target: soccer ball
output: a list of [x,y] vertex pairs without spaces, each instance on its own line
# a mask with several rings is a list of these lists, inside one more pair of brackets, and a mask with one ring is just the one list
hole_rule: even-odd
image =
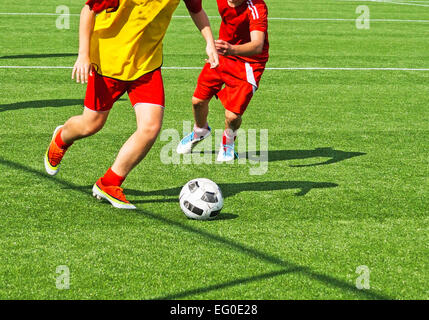
[[216,217],[220,212],[223,206],[223,197],[220,189],[217,184],[210,180],[205,178],[197,178],[199,179],[194,179],[186,183],[183,187],[180,193],[179,200],[180,206],[185,215],[189,218],[199,220],[207,220]]

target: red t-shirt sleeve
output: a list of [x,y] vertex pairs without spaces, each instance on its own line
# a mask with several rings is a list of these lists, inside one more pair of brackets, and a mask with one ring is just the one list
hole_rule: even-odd
[[188,10],[189,11],[193,13],[199,13],[202,9],[202,0],[184,0]]
[[268,27],[268,10],[265,4],[263,3],[258,3],[254,4],[250,4],[249,7],[249,14],[248,12],[250,22],[249,24],[249,28],[250,32],[253,31],[259,31],[266,32]]
[[90,9],[96,13],[99,13],[105,10],[107,10],[110,12],[116,11],[118,9],[119,5],[119,0],[89,0],[85,3],[90,7]]

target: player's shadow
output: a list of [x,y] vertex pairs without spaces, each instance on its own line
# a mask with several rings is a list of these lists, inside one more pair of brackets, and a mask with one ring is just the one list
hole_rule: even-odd
[[53,58],[72,57],[77,57],[77,54],[73,53],[56,53],[52,54],[31,54],[15,55],[1,56],[0,59],[29,59],[48,58]]
[[336,150],[330,147],[324,147],[320,148],[316,148],[312,150],[271,150],[266,154],[261,153],[249,152],[243,153],[238,156],[249,159],[251,161],[266,161],[270,162],[292,160],[299,160],[315,158],[329,158],[324,161],[309,164],[291,165],[288,166],[292,167],[309,167],[314,166],[327,165],[335,163],[349,159],[355,157],[364,155],[367,153],[357,152],[349,152],[340,150]]
[[[297,189],[298,191],[293,195],[298,196],[304,196],[314,189],[336,188],[339,185],[335,183],[325,182],[297,181],[264,181],[262,182],[228,183],[222,183],[218,184],[223,193],[224,198],[231,197],[239,193],[248,191],[265,192],[281,190],[292,190]],[[141,199],[133,200],[133,203],[165,202],[177,202],[181,189],[181,187],[174,187],[176,188],[161,189],[159,190],[145,191],[130,189],[126,189],[125,193],[133,196],[142,197],[165,197],[160,199]],[[85,188],[89,188],[87,185]]]
[[[249,152],[242,152],[238,154],[240,159],[247,159],[251,161],[262,162],[270,162],[292,160],[299,160],[315,158],[329,158],[326,160],[321,162],[317,162],[309,164],[293,165],[288,165],[291,167],[309,167],[314,166],[327,165],[335,163],[355,157],[364,155],[367,153],[357,152],[349,152],[340,150],[336,150],[330,147],[323,147],[321,148],[316,148],[312,150],[271,150],[263,152],[259,151]],[[210,151],[195,151],[192,153],[197,153],[201,155],[208,154],[216,154],[218,150],[214,150]]]
[[[304,196],[314,189],[325,189],[338,187],[338,184],[329,182],[296,181],[265,181],[261,182],[229,183],[218,183],[224,198],[231,197],[242,192],[250,191],[251,192],[266,192],[282,190],[298,190],[294,194],[294,196]],[[171,203],[178,202],[178,196],[180,193],[182,187],[176,187],[172,188],[162,189],[157,190],[145,191],[125,188],[124,193],[138,198],[130,201],[135,204],[154,203]],[[73,188],[82,191],[91,192],[92,185],[85,186],[77,186]],[[219,216],[219,220],[226,219],[233,219],[238,216],[234,214],[223,214]],[[153,197],[158,197],[160,198],[153,199]]]

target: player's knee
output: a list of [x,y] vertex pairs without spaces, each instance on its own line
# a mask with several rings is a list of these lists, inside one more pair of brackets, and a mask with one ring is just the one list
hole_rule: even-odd
[[192,97],[192,103],[193,107],[199,109],[197,108],[201,108],[204,107],[205,103],[205,101],[195,97]]
[[227,121],[227,122],[232,123],[236,122],[241,120],[241,115],[239,114],[228,111],[225,112],[225,117]]
[[83,135],[86,136],[90,136],[95,134],[100,131],[103,127],[104,126],[104,122],[96,121],[94,122],[86,123],[83,130]]
[[148,124],[148,123],[144,125],[137,129],[137,134],[141,136],[144,136],[146,139],[155,140],[159,134],[161,129],[161,123],[152,123]]

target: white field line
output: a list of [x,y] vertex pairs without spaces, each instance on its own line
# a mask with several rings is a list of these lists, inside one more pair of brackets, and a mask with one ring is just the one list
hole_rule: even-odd
[[343,71],[429,71],[429,68],[392,68],[386,67],[388,68],[376,67],[370,68],[348,67],[340,67],[336,68],[332,67],[287,67],[281,68],[274,67],[270,68],[266,68],[266,70],[287,70],[291,71],[295,70],[314,71],[320,70]]
[[382,0],[336,0],[334,1],[343,2],[371,2],[382,3],[398,5],[419,6],[422,7],[429,7],[429,4],[423,4],[415,2],[404,2],[400,1]]
[[[368,68],[350,67],[293,67],[269,67],[265,70],[284,71],[346,71],[429,71],[429,68],[397,68],[385,67],[387,68],[379,67]],[[68,66],[0,66],[0,69],[72,69],[72,67]],[[201,70],[203,67],[162,67],[163,70]]]
[[[334,22],[337,21],[354,22],[357,20],[354,18],[309,18],[277,17],[269,17],[268,20],[276,21],[314,21],[318,22],[323,21],[330,21]],[[422,20],[400,19],[371,19],[371,22],[398,22],[421,23],[429,23],[429,20]],[[187,16],[174,16],[173,18],[183,19],[186,18],[190,18]],[[214,19],[219,18],[218,16],[209,16],[210,19]]]
[[[60,16],[60,14],[56,13],[27,13],[21,12],[23,13],[15,12],[17,13],[7,12],[0,12],[0,15],[4,15],[21,16]],[[69,16],[81,16],[78,14],[69,14]]]
[[[269,20],[276,20],[297,21],[340,21],[355,22],[356,20],[357,19],[336,18],[272,18]],[[370,19],[371,22],[392,22],[413,23],[429,23],[429,20],[413,20],[393,19]]]
[[[357,19],[337,18],[310,18],[278,17],[269,17],[268,20],[275,21],[314,21],[319,22],[323,21],[340,22],[342,21],[347,22],[353,22]],[[388,22],[411,23],[429,23],[429,20],[421,20],[399,19],[371,19],[371,22]],[[56,13],[16,13],[0,12],[0,15],[23,16],[60,16]],[[190,17],[188,16],[177,15],[172,18],[181,19],[187,19]],[[210,19],[219,19],[219,16],[209,16]],[[361,0],[336,0],[339,1],[363,1]],[[78,14],[70,14],[70,16],[81,16]]]
[[0,66],[0,69],[71,69],[74,67],[60,66]]

